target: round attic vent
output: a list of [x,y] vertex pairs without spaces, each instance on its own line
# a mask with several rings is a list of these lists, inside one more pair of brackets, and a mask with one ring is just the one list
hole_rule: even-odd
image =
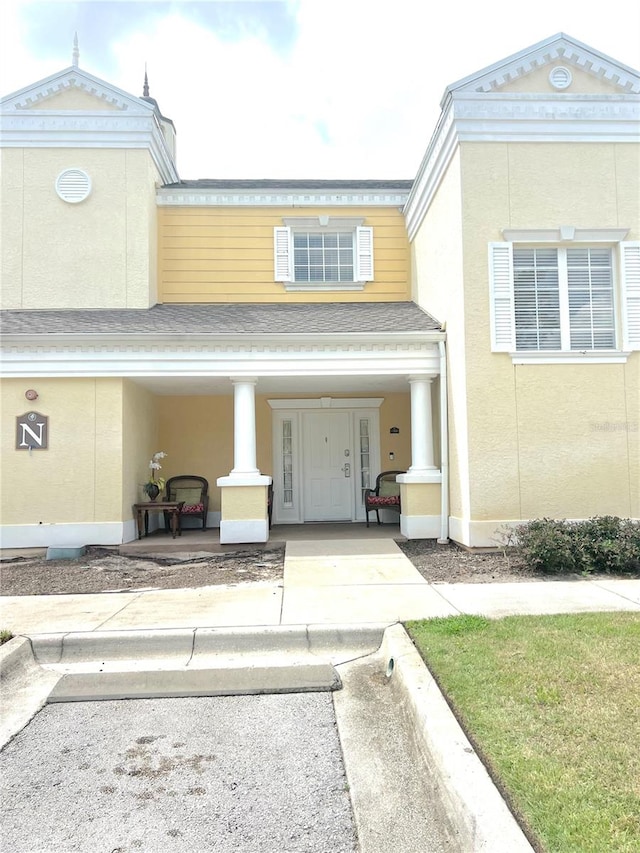
[[90,193],[91,189],[91,179],[87,173],[78,169],[69,169],[62,172],[58,177],[56,181],[55,188],[58,195],[63,201],[70,203],[79,203],[86,199]]
[[560,90],[568,88],[572,81],[572,74],[568,68],[561,66],[557,66],[552,69],[549,75],[549,81],[553,87]]

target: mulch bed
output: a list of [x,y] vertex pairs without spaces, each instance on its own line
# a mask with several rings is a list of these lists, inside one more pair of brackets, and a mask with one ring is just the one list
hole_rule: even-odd
[[[110,592],[130,590],[193,588],[215,585],[232,585],[251,582],[283,582],[284,546],[275,544],[271,549],[268,544],[258,549],[248,547],[219,554],[201,552],[126,556],[118,554],[115,549],[92,547],[78,560],[46,560],[41,557],[21,557],[0,561],[0,594],[7,596]],[[508,582],[545,579],[549,577],[532,574],[502,553],[472,553],[453,545],[438,545],[434,540],[412,540],[397,543],[427,582],[469,583]]]

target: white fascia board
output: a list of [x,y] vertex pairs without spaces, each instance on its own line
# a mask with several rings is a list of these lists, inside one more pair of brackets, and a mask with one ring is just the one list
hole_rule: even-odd
[[458,146],[457,130],[454,118],[453,105],[451,101],[441,116],[420,166],[404,210],[409,240],[413,240],[428,210],[454,154]]
[[48,348],[68,346],[103,347],[135,347],[139,349],[166,349],[184,343],[190,348],[234,347],[244,350],[254,349],[259,345],[274,348],[290,348],[291,344],[310,341],[327,346],[338,345],[350,346],[358,340],[358,348],[368,343],[374,346],[411,344],[430,345],[446,339],[446,332],[433,330],[417,330],[404,332],[378,332],[306,333],[302,332],[287,334],[273,333],[251,334],[224,333],[200,334],[167,333],[139,334],[111,333],[107,334],[63,333],[4,334],[2,338],[3,348],[13,347],[28,348]]
[[529,142],[625,142],[640,143],[640,95],[585,95],[514,93],[504,94],[454,93],[452,100],[458,141]]

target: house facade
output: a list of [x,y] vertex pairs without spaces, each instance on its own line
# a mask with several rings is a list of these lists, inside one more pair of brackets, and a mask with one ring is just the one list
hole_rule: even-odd
[[2,547],[62,544],[115,544],[136,538],[133,512],[154,451],[166,451],[162,475],[199,474],[211,483],[208,525],[220,527],[221,542],[260,542],[268,539],[267,490],[273,482],[273,524],[364,520],[363,492],[383,469],[401,470],[401,532],[410,538],[451,539],[474,548],[494,544],[502,527],[537,517],[640,516],[640,75],[561,33],[447,88],[439,122],[415,181],[312,181],[180,180],[175,165],[175,129],[152,98],[132,96],[73,66],[2,100]]

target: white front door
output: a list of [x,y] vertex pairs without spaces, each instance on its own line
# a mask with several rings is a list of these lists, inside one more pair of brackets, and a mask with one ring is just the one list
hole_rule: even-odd
[[348,411],[303,412],[304,476],[304,521],[351,521],[353,517],[354,485],[354,464],[351,431],[351,417]]

